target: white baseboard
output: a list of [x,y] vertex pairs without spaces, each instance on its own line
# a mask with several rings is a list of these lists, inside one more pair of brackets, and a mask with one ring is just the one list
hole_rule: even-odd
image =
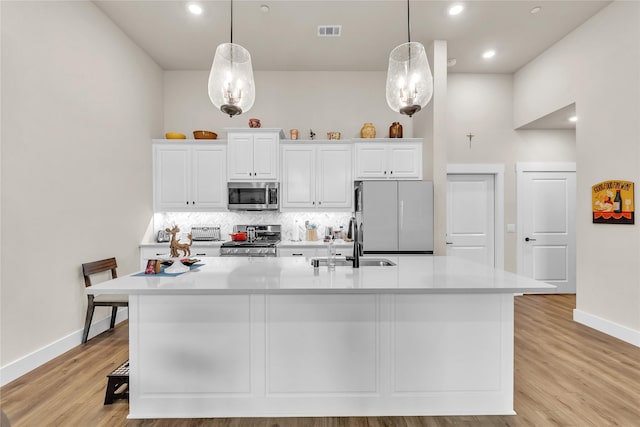
[[573,314],[573,319],[577,322],[624,341],[636,346],[640,348],[640,331],[636,330],[630,328],[608,320],[599,317],[577,309],[574,309]]
[[[0,368],[0,386],[3,386],[38,367],[60,355],[81,344],[82,340],[83,329],[80,329],[50,344],[27,355]],[[89,339],[109,329],[110,315],[102,319],[93,323],[90,329]],[[119,308],[116,318],[116,323],[119,323],[128,318],[128,308]]]

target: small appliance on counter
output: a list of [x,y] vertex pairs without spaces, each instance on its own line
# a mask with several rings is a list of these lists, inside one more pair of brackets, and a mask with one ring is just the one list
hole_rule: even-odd
[[157,235],[156,240],[158,243],[162,243],[169,242],[171,237],[170,234],[163,229],[162,229],[158,231]]
[[202,226],[192,226],[191,231],[193,241],[217,241],[221,240],[220,227],[212,225],[206,225]]
[[281,239],[281,225],[234,225],[232,236],[236,234],[242,234],[246,238],[239,240],[226,241],[221,245],[220,252],[220,256],[266,256],[273,257],[277,256],[277,245]]

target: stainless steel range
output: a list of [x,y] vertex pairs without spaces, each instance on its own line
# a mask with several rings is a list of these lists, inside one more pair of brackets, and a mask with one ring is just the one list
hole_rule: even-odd
[[277,245],[281,239],[281,225],[235,225],[233,231],[236,232],[242,232],[247,233],[247,241],[227,241],[222,244],[220,251],[220,256],[277,256]]

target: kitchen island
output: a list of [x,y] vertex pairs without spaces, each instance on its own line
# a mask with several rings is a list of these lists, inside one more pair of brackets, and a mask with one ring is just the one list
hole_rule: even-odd
[[356,270],[346,266],[314,269],[308,259],[295,257],[269,258],[203,258],[203,265],[176,277],[130,275],[89,287],[87,293],[129,293],[130,363],[130,418],[276,417],[285,416],[343,416],[513,414],[513,294],[550,290],[554,286],[452,257],[400,256],[388,258],[394,266],[364,266]]

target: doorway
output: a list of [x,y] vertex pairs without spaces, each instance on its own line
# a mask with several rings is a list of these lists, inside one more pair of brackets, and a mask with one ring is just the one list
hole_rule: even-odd
[[504,237],[503,232],[504,204],[503,197],[504,189],[504,165],[482,164],[456,164],[447,166],[447,205],[446,214],[447,220],[446,231],[447,235],[446,244],[446,252],[448,256],[458,256],[469,260],[486,264],[492,267],[503,268],[504,264]]
[[518,273],[531,278],[555,285],[557,289],[547,293],[576,293],[576,247],[575,228],[576,182],[575,163],[518,163],[516,167],[517,193],[517,255]]

